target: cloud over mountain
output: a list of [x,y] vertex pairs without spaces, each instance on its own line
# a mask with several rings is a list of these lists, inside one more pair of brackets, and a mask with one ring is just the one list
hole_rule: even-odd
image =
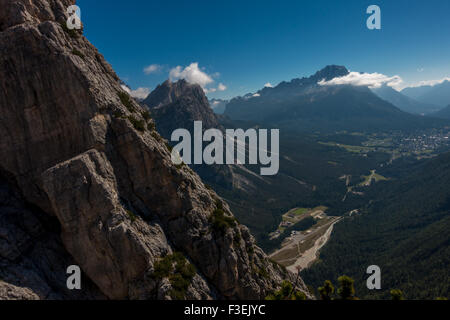
[[429,80],[424,80],[414,84],[407,86],[409,87],[413,87],[430,86],[434,86],[440,84],[441,84],[446,81],[450,81],[450,77],[445,77],[441,79]]
[[328,81],[322,80],[317,83],[320,85],[347,85],[362,86],[366,86],[370,88],[378,88],[383,85],[387,85],[394,88],[399,86],[403,81],[401,77],[397,75],[390,77],[383,74],[377,73],[367,73],[351,72],[346,75],[339,77],[334,78]]
[[171,81],[175,81],[181,79],[183,79],[190,83],[199,84],[203,88],[210,84],[214,82],[211,76],[206,73],[199,68],[198,62],[194,62],[189,65],[183,68],[182,66],[178,66],[170,70],[169,77]]
[[121,85],[122,89],[126,91],[128,93],[134,98],[141,99],[145,99],[149,94],[151,90],[149,88],[141,87],[135,90],[131,90],[130,88],[125,85]]
[[227,88],[227,86],[220,82],[217,87],[207,87],[215,82],[213,78],[221,75],[218,73],[211,75],[208,74],[200,68],[198,62],[194,62],[189,65],[185,67],[179,66],[171,69],[169,73],[169,79],[172,81],[183,79],[190,83],[200,85],[206,93],[210,93],[218,91],[225,91]]

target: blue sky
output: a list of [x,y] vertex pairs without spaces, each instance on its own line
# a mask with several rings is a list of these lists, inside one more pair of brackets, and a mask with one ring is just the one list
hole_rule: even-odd
[[[190,71],[201,77],[205,87],[209,89],[208,97],[227,98],[258,90],[268,83],[275,85],[281,81],[309,75],[329,64],[345,65],[350,71],[377,72],[389,76],[400,75],[405,85],[425,80],[435,80],[450,76],[450,0],[411,1],[401,0],[380,1],[348,0],[282,1],[245,1],[185,0],[157,1],[135,0],[121,1],[99,0],[78,0],[86,36],[100,51],[122,79],[134,90],[140,87],[152,89],[169,77],[169,71],[181,66],[171,74],[176,77],[188,76]],[[366,7],[376,3],[381,9],[382,30],[369,30],[366,26]],[[156,69],[147,75],[143,68],[156,64]],[[198,63],[200,74],[195,68],[194,62]],[[190,69],[183,71],[190,64]]]

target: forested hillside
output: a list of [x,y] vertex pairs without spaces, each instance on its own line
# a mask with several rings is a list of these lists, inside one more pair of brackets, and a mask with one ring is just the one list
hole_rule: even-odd
[[[310,268],[302,272],[305,282],[316,288],[327,278],[335,282],[338,276],[345,274],[354,278],[357,295],[361,298],[389,298],[389,290],[394,288],[403,290],[406,299],[433,299],[437,297],[449,297],[450,232],[450,154],[447,153],[436,158],[402,169],[400,175],[393,181],[378,183],[367,196],[368,205],[362,209],[360,214],[349,217],[337,225],[329,242],[321,251],[319,261]],[[382,290],[369,291],[366,287],[366,268],[370,265],[378,265],[381,269]]]

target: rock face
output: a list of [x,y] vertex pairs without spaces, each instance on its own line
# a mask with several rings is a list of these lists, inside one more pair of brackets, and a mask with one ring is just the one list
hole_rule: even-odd
[[[247,228],[234,222],[227,204],[205,186],[197,175],[187,167],[175,166],[170,159],[170,153],[143,109],[124,92],[117,76],[94,47],[77,31],[69,31],[64,26],[67,19],[66,8],[75,2],[68,0],[0,0],[0,147],[2,158],[0,165],[0,299],[168,299],[172,298],[209,299],[262,299],[285,279],[292,279],[292,275],[270,261],[256,245]],[[178,251],[196,271],[188,276],[190,286],[180,289],[173,279],[155,269],[160,261]],[[83,273],[82,290],[67,290],[65,269],[72,264],[80,265]],[[303,282],[299,281],[298,287],[306,292]]]
[[61,230],[60,225],[55,217],[50,216],[32,205],[26,203],[21,197],[19,192],[2,177],[0,181],[0,299],[104,299],[105,297],[87,277],[82,279],[83,291],[71,291],[66,288],[66,266],[77,264],[64,247],[59,235]]

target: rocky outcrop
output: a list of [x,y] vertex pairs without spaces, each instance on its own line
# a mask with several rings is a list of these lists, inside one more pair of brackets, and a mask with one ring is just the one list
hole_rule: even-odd
[[[94,47],[77,31],[69,31],[63,26],[67,18],[65,9],[75,1],[63,0],[0,0],[0,147],[2,158],[0,173],[5,186],[0,213],[0,298],[79,299],[109,298],[114,299],[168,299],[184,297],[194,299],[261,299],[291,275],[269,261],[255,243],[247,228],[235,222],[227,205],[212,191],[206,188],[198,176],[186,166],[175,166],[170,159],[170,153],[145,111],[124,92],[117,76]],[[196,272],[169,276],[155,267],[161,260],[179,251]],[[72,264],[78,264],[83,272],[83,286],[81,291],[67,290],[65,269]],[[188,288],[175,282],[181,277],[189,282]]]
[[0,176],[0,299],[104,299],[105,297],[95,285],[87,278],[82,279],[82,291],[71,291],[66,288],[66,267],[77,263],[64,247],[59,235],[61,230],[60,225],[56,218],[45,213],[38,208],[26,203],[16,188],[7,182],[5,178]]
[[170,140],[170,136],[175,128],[184,128],[192,131],[194,121],[202,121],[203,130],[214,128],[222,129],[218,121],[216,116],[211,108],[202,88],[197,84],[192,84],[183,79],[176,82],[172,82],[168,80],[155,88],[143,102],[151,111],[152,115],[155,119],[157,128],[163,137]]

